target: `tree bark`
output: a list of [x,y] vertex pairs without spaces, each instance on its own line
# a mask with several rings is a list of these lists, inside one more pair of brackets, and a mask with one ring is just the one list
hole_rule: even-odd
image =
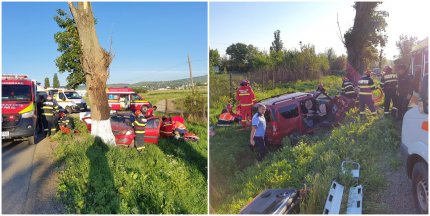
[[115,138],[112,132],[110,121],[110,110],[106,93],[106,84],[109,74],[109,66],[112,60],[112,56],[101,47],[98,40],[95,27],[94,17],[91,4],[88,2],[78,2],[76,8],[72,2],[68,2],[70,10],[74,18],[76,24],[82,51],[82,57],[81,61],[83,70],[86,75],[86,82],[88,94],[90,102],[92,125],[91,135],[100,137],[106,144],[115,144]]

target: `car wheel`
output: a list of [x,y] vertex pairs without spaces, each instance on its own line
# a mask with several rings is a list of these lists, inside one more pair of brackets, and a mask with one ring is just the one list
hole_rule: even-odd
[[72,114],[73,111],[71,107],[69,106],[68,106],[65,108],[68,113],[71,114]]
[[416,163],[413,168],[412,177],[412,190],[415,203],[415,204],[417,208],[421,213],[426,214],[428,213],[428,166],[425,162],[421,161],[421,162]]

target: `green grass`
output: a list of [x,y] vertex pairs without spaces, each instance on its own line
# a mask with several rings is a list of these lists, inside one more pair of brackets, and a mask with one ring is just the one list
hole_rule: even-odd
[[[276,149],[272,147],[265,159],[260,163],[256,161],[256,155],[248,148],[249,138],[249,130],[240,130],[236,127],[230,128],[216,128],[216,135],[211,137],[210,148],[210,200],[212,213],[223,213],[236,214],[257,195],[268,188],[286,188],[290,187],[303,188],[305,184],[311,189],[306,199],[301,205],[302,213],[321,214],[332,178],[340,177],[342,184],[349,185],[348,177],[339,173],[341,161],[346,160],[358,161],[361,165],[361,172],[360,181],[363,185],[365,201],[363,211],[365,213],[371,213],[376,211],[379,202],[377,194],[381,192],[385,186],[384,172],[388,169],[397,169],[400,161],[395,157],[400,142],[399,131],[392,120],[378,116],[368,116],[368,120],[360,120],[356,109],[350,111],[340,126],[332,129],[324,129],[312,135],[302,136],[298,146],[292,147],[284,144],[284,148]],[[261,92],[256,92],[257,100],[275,95],[293,91],[314,91],[318,81],[299,81],[287,84],[282,88]],[[330,95],[334,95],[340,89],[341,77],[329,76],[321,80]],[[222,108],[221,102],[219,106],[211,107],[211,123],[213,124]],[[344,208],[341,213],[345,213]]]
[[59,175],[58,198],[65,205],[67,213],[104,213],[139,214],[154,213],[173,214],[184,213],[205,214],[207,210],[207,131],[205,126],[187,123],[189,130],[199,135],[201,141],[195,142],[189,142],[166,139],[161,139],[158,145],[147,145],[143,152],[139,152],[134,149],[108,146],[86,133],[82,123],[77,122],[77,126],[81,132],[79,138],[58,134],[53,137],[60,143],[55,152],[59,168]]
[[[158,90],[153,90],[155,91],[149,91],[146,93],[139,93],[142,97],[149,101],[154,105],[156,104],[160,101],[167,99],[174,99],[176,100],[180,99],[184,99],[185,97],[191,90],[166,90],[162,91]],[[203,94],[207,95],[207,88],[205,87],[203,88],[197,88],[196,91],[199,94]]]

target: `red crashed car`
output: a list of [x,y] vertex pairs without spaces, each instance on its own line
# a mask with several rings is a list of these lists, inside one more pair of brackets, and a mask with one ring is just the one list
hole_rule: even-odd
[[[111,125],[112,131],[115,137],[115,141],[117,145],[124,145],[132,147],[134,146],[134,140],[135,134],[133,128],[127,124],[114,118],[111,118]],[[81,119],[86,124],[88,131],[91,131],[91,117],[85,117]]]

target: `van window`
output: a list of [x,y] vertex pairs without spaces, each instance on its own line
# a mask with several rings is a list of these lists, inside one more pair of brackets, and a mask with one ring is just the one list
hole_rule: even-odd
[[299,114],[298,105],[296,104],[292,104],[287,106],[279,108],[279,113],[286,119],[297,117]]
[[145,128],[150,128],[155,129],[153,128],[158,128],[160,120],[159,118],[153,118],[155,119],[151,119],[147,121]]
[[76,92],[66,92],[64,93],[68,99],[82,99],[82,97]]
[[141,100],[141,97],[137,94],[133,94],[131,95],[132,97],[132,101],[139,100]]
[[119,99],[119,95],[115,94],[108,94],[108,100],[118,100]]
[[66,99],[63,93],[59,93],[59,97],[61,100],[65,100]]

